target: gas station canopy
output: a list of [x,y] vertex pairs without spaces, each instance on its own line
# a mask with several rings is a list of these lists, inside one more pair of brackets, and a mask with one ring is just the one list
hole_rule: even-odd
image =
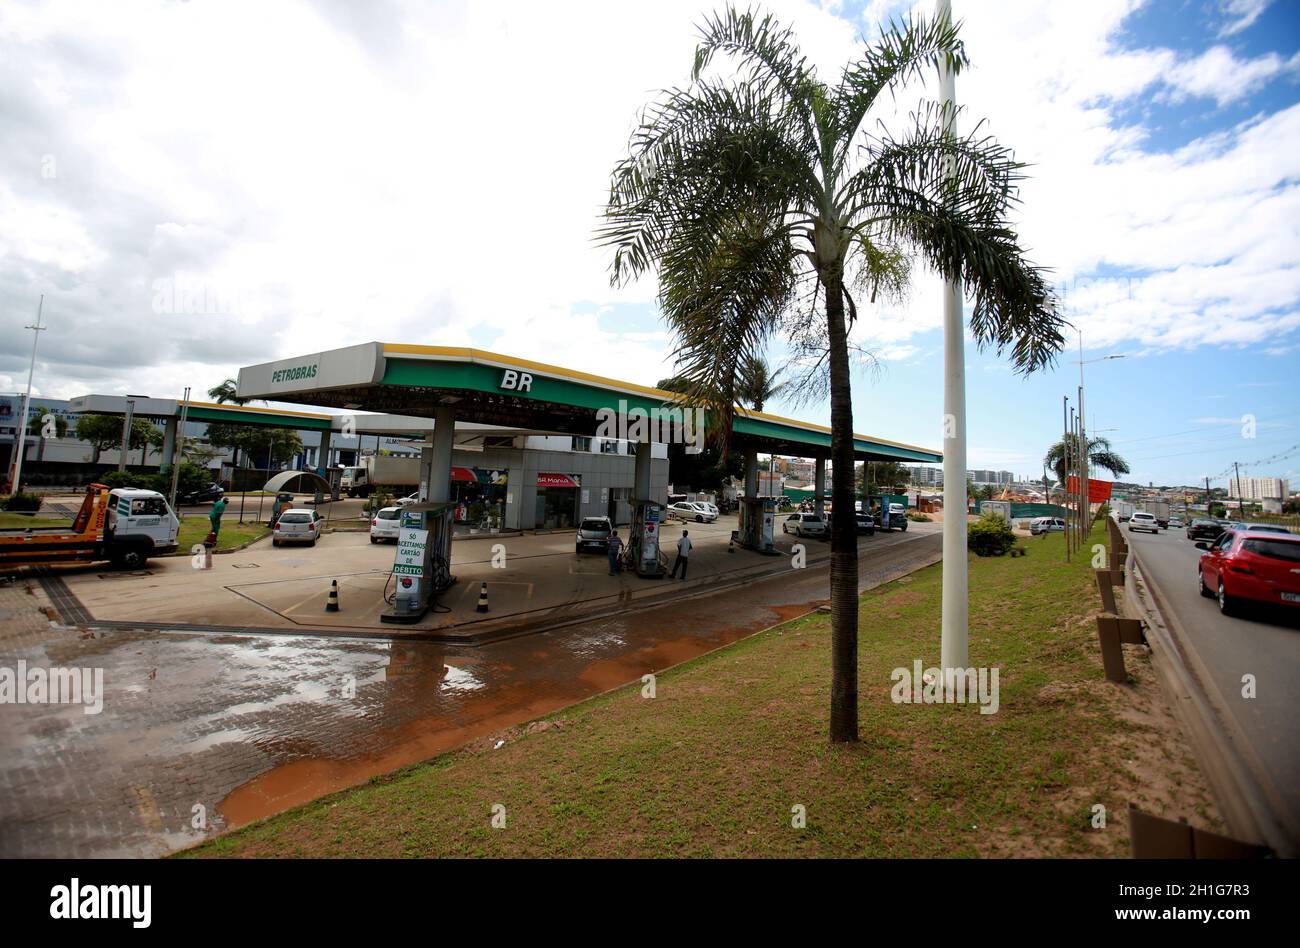
[[[457,421],[583,436],[598,435],[600,410],[641,409],[648,414],[674,405],[675,393],[520,358],[475,349],[372,342],[243,368],[238,372],[238,397],[430,418],[440,409],[453,409]],[[737,407],[731,441],[737,449],[792,456],[830,457],[831,428]],[[854,451],[858,460],[936,463],[942,460],[940,452],[855,433]]]

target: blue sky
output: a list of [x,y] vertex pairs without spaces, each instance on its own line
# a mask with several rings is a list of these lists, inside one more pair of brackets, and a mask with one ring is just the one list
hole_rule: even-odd
[[[592,243],[614,163],[624,155],[638,113],[662,88],[687,82],[697,26],[712,0],[663,0],[648,17],[643,3],[573,0],[560,10],[528,0],[375,1],[358,17],[349,4],[293,0],[275,4],[10,2],[0,28],[0,393],[25,385],[30,336],[22,331],[44,293],[46,325],[34,388],[43,397],[131,393],[175,397],[189,384],[206,390],[245,365],[371,340],[476,346],[646,383],[671,373],[671,339],[656,311],[654,280],[611,288],[608,253]],[[1031,167],[1015,222],[1034,262],[1052,270],[1090,359],[1117,352],[1127,357],[1088,367],[1088,420],[1133,462],[1134,480],[1189,483],[1242,463],[1249,474],[1300,477],[1297,456],[1269,460],[1300,440],[1300,4],[1290,0],[952,0],[972,64],[956,81],[962,128],[979,119]],[[854,339],[880,356],[879,372],[856,375],[856,429],[935,448],[941,445],[940,284],[918,266],[908,299],[862,308]],[[993,353],[967,348],[969,465],[1035,475],[1047,446],[1059,436],[1061,397],[1077,387],[1075,338],[1055,370],[1021,380]],[[827,79],[834,77],[881,20],[910,9],[930,16],[934,0],[768,0]],[[894,122],[935,90],[910,87],[872,118]],[[205,302],[195,311],[158,307],[160,283]],[[824,424],[825,407],[772,405],[772,409]],[[1243,416],[1254,416],[1254,438],[1242,437]]]

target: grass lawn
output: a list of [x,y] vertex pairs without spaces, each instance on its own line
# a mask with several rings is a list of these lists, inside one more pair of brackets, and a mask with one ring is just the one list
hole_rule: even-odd
[[[658,675],[656,698],[644,698],[637,683],[210,841],[185,856],[350,857],[455,856],[878,856],[1127,855],[1126,804],[1216,828],[1217,822],[1202,779],[1180,741],[1142,648],[1125,648],[1133,683],[1121,688],[1104,682],[1092,617],[1100,608],[1088,562],[1064,563],[1061,534],[1029,541],[1030,556],[970,559],[970,655],[972,664],[1000,668],[1000,711],[984,716],[973,706],[892,703],[890,670],[938,663],[941,571],[937,565],[868,592],[860,601],[860,745],[835,747],[827,741],[830,617],[814,615],[786,623]],[[1107,829],[1094,829],[1089,819],[1097,802],[1108,810]],[[493,805],[505,806],[506,829],[491,828]],[[806,828],[792,828],[792,806],[806,807]]]
[[[222,520],[222,525],[214,552],[232,549],[265,535],[270,532],[264,523],[250,522],[247,518],[243,524],[231,519],[229,508]],[[190,515],[183,518],[178,535],[178,546],[180,554],[187,555],[195,544],[202,544],[210,530],[210,521],[206,515]]]

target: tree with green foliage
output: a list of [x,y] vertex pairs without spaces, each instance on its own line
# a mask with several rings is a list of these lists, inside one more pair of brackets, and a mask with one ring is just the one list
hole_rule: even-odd
[[[1092,469],[1104,469],[1116,476],[1131,473],[1127,461],[1113,451],[1110,441],[1103,437],[1087,438],[1087,448],[1089,464]],[[1072,432],[1069,436],[1052,445],[1044,458],[1044,465],[1054,472],[1059,482],[1064,486],[1067,482],[1066,459],[1066,444],[1070,449],[1070,462],[1072,470],[1077,463],[1080,440],[1078,435]]]
[[[860,304],[905,289],[911,259],[919,260],[963,289],[973,303],[968,326],[976,343],[1009,350],[1016,369],[1026,373],[1050,365],[1063,343],[1062,322],[1051,288],[1040,271],[1027,263],[1010,222],[1022,166],[980,126],[964,136],[955,133],[952,109],[932,104],[914,109],[910,126],[897,136],[882,126],[865,133],[872,105],[893,99],[904,84],[942,66],[956,73],[968,63],[956,25],[916,18],[888,26],[833,83],[824,82],[796,44],[793,33],[769,15],[729,9],[704,21],[689,84],[666,91],[645,113],[613,175],[600,241],[614,250],[611,281],[620,285],[653,270],[658,275],[660,304],[677,340],[679,374],[691,384],[687,400],[709,409],[715,436],[726,441],[748,361],[762,354],[771,336],[784,331],[806,366],[799,389],[829,397],[833,471],[831,541],[832,671],[830,737],[836,742],[857,741],[857,541],[853,505],[853,430],[849,335]],[[739,67],[716,77],[708,69],[719,53]]]
[[102,451],[120,448],[123,424],[120,419],[105,415],[87,413],[79,416],[74,431],[76,439],[90,443],[93,451],[92,462],[98,464]]

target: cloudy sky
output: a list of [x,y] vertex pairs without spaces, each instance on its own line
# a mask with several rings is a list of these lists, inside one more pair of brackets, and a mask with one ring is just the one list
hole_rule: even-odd
[[[611,290],[607,255],[591,242],[613,164],[624,151],[637,111],[663,87],[687,81],[696,30],[709,0],[569,2],[223,2],[7,3],[0,7],[0,394],[24,386],[37,298],[46,296],[35,392],[55,398],[94,392],[176,396],[186,384],[205,390],[244,364],[373,339],[477,346],[648,383],[670,372],[671,341],[654,306],[654,282]],[[1238,460],[1250,474],[1300,477],[1300,155],[1300,6],[1290,0],[953,0],[973,66],[957,83],[966,124],[979,120],[1033,166],[1018,224],[1035,261],[1052,269],[1089,360],[1116,353],[1126,357],[1087,367],[1089,420],[1132,462],[1136,479],[1170,484],[1217,476]],[[866,312],[856,332],[882,366],[855,379],[856,429],[931,446],[941,444],[941,312],[938,281],[919,271],[907,302]],[[968,349],[969,465],[1033,474],[1060,425],[1061,398],[1079,384],[1074,350],[1053,371],[1022,380],[993,354]],[[774,0],[766,5],[793,26],[828,80],[880,23],[910,4]],[[917,85],[899,99],[903,112],[934,91]],[[790,413],[824,423],[827,412],[813,405]]]

